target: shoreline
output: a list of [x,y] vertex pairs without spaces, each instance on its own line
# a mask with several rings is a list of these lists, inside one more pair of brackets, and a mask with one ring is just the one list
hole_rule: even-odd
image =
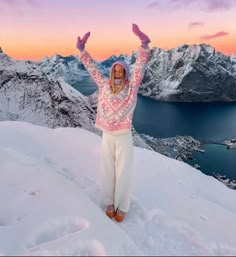
[[[236,190],[236,181],[235,179],[231,179],[226,176],[227,175],[222,175],[218,173],[213,172],[212,175],[212,176],[218,180],[226,186],[231,189]],[[211,140],[203,141],[201,142],[201,146],[208,144],[212,144],[225,146],[228,150],[236,148],[236,139],[232,139],[230,140],[226,140],[222,142],[213,141]],[[196,164],[192,166],[198,169],[202,172],[201,169],[200,165]],[[199,151],[197,152],[205,153],[206,151],[204,150],[203,151]]]
[[[221,145],[226,147],[226,149],[232,149],[236,148],[236,139],[227,140],[220,142],[209,140],[197,140],[190,136],[179,136],[168,138],[155,138],[142,134],[141,136],[152,149],[164,155],[184,162],[199,170],[205,174],[201,169],[201,166],[198,164],[196,159],[193,158],[193,152],[199,152],[205,155],[206,150],[202,149],[202,145],[211,144]],[[215,173],[211,173],[213,177],[218,180],[226,186],[231,189],[236,190],[236,179],[230,179],[223,175]],[[193,164],[186,161],[196,161],[196,163]]]
[[223,141],[223,142],[214,141],[210,140],[206,141],[208,140],[202,141],[202,144],[216,144],[226,146],[227,149],[231,149],[236,148],[236,139],[233,138],[233,139]]

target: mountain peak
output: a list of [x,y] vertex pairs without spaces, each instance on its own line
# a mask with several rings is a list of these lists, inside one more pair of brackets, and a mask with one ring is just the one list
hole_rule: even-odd
[[50,60],[55,61],[59,61],[57,60],[61,59],[62,56],[58,54],[56,54],[50,58],[52,59]]
[[212,46],[208,44],[203,43],[198,46],[200,46],[202,50],[204,50],[208,52],[212,52],[211,53],[215,52],[215,48]]

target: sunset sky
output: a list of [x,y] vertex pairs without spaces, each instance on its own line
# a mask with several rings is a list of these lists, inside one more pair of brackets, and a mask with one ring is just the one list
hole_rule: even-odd
[[138,24],[141,30],[149,36],[151,40],[150,47],[159,47],[167,50],[185,44],[196,44],[205,43],[211,45],[224,54],[236,54],[236,0],[131,0],[0,0],[0,45],[5,53],[11,57],[17,59],[41,60],[46,56],[50,57],[57,53],[63,56],[76,55],[79,51],[75,48],[77,36],[82,36],[88,31],[92,32],[86,47],[94,58],[98,60],[104,60],[113,54],[118,55],[122,53],[130,54],[140,46],[139,40],[132,32],[132,23]]

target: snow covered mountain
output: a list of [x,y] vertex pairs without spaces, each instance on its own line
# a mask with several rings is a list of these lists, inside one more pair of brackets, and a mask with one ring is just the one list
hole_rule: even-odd
[[[62,78],[69,84],[73,86],[79,83],[84,80],[84,78],[89,76],[89,75],[84,66],[78,57],[78,56],[71,55],[67,57],[62,56],[57,54],[51,58],[45,57],[42,61],[38,63],[37,68],[39,71],[43,71],[44,74],[51,78],[55,80]],[[112,55],[111,57],[101,62],[97,62],[95,61],[97,65],[101,71],[104,75],[109,76],[109,71],[112,63],[118,60],[126,60],[129,64],[130,57],[125,55],[120,55],[119,57]]]
[[58,55],[55,55],[51,58],[45,57],[42,61],[38,63],[37,69],[42,72],[49,77],[55,80],[62,78],[69,84],[73,86],[75,84],[79,81],[80,82],[85,76],[89,76],[83,65],[78,58],[78,57],[71,55],[67,57],[63,57],[63,56],[56,54]]
[[[166,51],[159,48],[152,48],[151,54],[139,93],[157,100],[177,102],[189,102],[196,101],[200,102],[213,101],[236,101],[236,56],[226,56],[221,53],[215,51],[215,49],[208,45],[203,44],[199,45],[185,45]],[[26,61],[24,65],[27,65],[27,70],[34,70],[41,74],[45,75],[51,79],[56,80],[61,78],[67,83],[73,86],[79,83],[81,84],[84,79],[89,76],[83,65],[77,56],[72,55],[65,57],[56,55],[51,58],[46,57],[40,62]],[[118,60],[124,60],[130,64],[131,71],[138,52],[133,52],[132,56],[122,55],[118,57],[114,55],[107,59],[101,62],[96,63],[104,75],[109,76],[109,71],[112,63]],[[19,69],[23,62],[13,60],[8,57],[1,51],[1,67],[10,65],[13,68],[15,64]]]
[[224,55],[220,52],[216,52],[214,48],[208,45],[202,44],[198,45],[185,45],[166,51],[159,48],[152,48],[150,60],[141,86],[139,92],[143,95],[162,101],[183,102],[199,102],[222,101],[236,101],[236,78],[235,59]]
[[[159,48],[153,48],[151,54],[139,93],[157,100],[177,102],[193,102],[222,101],[236,101],[236,56],[226,56],[219,52],[216,52],[214,48],[209,45],[201,44],[199,45],[185,45],[166,51]],[[51,58],[46,58],[39,64],[38,68],[53,79],[63,78],[68,83],[73,86],[80,83],[85,78],[89,76],[83,65],[80,61],[78,57],[74,56],[63,57],[58,54]],[[138,53],[135,50],[131,56],[123,55],[118,56],[112,55],[109,59],[96,63],[104,75],[109,76],[110,67],[116,60],[124,60],[130,65],[131,71],[135,62]]]
[[0,53],[0,120],[4,120],[25,121],[34,124],[50,127],[74,127],[79,126],[94,132],[94,124],[95,112],[88,99],[60,78],[56,81],[51,79],[38,69],[37,63],[26,61],[15,61],[3,53]]

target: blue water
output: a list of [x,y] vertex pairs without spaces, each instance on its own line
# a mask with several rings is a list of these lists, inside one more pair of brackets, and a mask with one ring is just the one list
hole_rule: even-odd
[[230,179],[235,179],[236,177],[236,148],[228,150],[225,146],[216,144],[205,144],[207,145],[203,145],[202,149],[207,151],[203,154],[199,152],[195,152],[192,157],[197,160],[193,161],[188,160],[187,163],[192,164],[196,164],[196,163],[200,165],[200,170],[204,172],[204,173],[208,175],[212,175],[214,173],[220,174],[225,176]]
[[97,87],[91,78],[92,77],[87,77],[80,82],[77,82],[74,84],[72,86],[79,91],[84,95],[86,96],[90,95],[96,91],[97,89]]
[[[220,142],[234,138],[236,138],[236,103],[224,103],[220,102],[210,103],[169,103],[157,101],[140,95],[138,95],[138,100],[133,119],[134,126],[139,133],[142,133],[156,137],[172,137],[178,135],[187,136],[191,136],[202,141],[206,141],[210,140],[216,142]],[[189,161],[187,163],[196,163],[200,165],[201,171],[211,176],[213,172],[225,175],[229,178],[236,179],[236,149],[227,150],[225,146],[214,144],[205,144],[202,148],[206,151],[204,154],[200,153],[194,153],[193,157],[197,160],[193,162]],[[89,76],[84,82],[74,87],[85,95],[91,95],[97,88],[92,80]]]
[[134,114],[134,125],[139,132],[145,133],[158,137],[169,137],[179,135],[190,135],[197,139],[203,140],[208,139],[208,140],[221,141],[236,137],[236,103],[171,103],[161,102],[139,95],[138,100],[137,107]]

